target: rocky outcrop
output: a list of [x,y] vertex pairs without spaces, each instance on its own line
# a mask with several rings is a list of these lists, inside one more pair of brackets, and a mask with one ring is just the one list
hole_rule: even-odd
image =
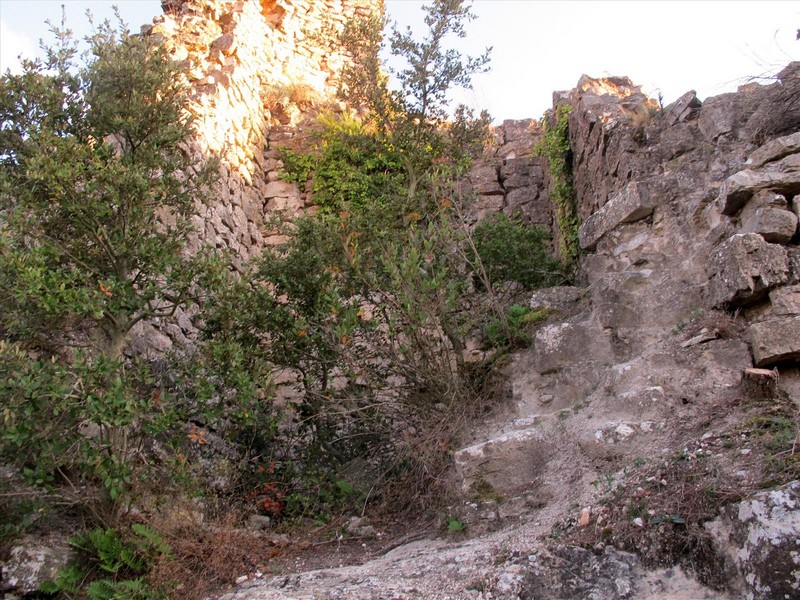
[[708,265],[710,280],[709,294],[713,306],[733,308],[764,298],[770,289],[788,281],[788,254],[782,246],[768,243],[762,236],[754,233],[741,233],[733,236],[720,245],[711,256]]
[[[662,571],[600,541],[590,549],[546,543],[545,538],[576,530],[611,536],[617,527],[636,527],[634,538],[663,541],[681,526],[682,514],[647,511],[659,485],[666,496],[685,493],[693,486],[653,476],[636,484],[622,524],[609,521],[613,504],[637,464],[670,465],[670,455],[689,461],[708,456],[725,457],[725,447],[713,440],[744,440],[744,434],[721,434],[723,423],[737,433],[745,427],[731,408],[778,398],[800,404],[800,324],[800,250],[797,246],[797,192],[793,183],[800,150],[797,136],[772,117],[768,128],[788,135],[766,139],[764,106],[776,106],[791,85],[788,69],[783,80],[700,102],[692,91],[661,110],[626,78],[582,79],[574,91],[556,94],[555,102],[571,104],[570,135],[583,255],[578,279],[584,286],[536,291],[529,305],[550,315],[532,334],[532,347],[515,355],[507,368],[512,396],[506,408],[476,428],[454,457],[458,480],[468,500],[451,511],[479,538],[465,541],[430,540],[403,546],[364,565],[288,576],[230,593],[229,599],[332,597],[491,598],[544,597],[662,598],[795,597],[797,484],[756,495],[726,510],[712,529],[715,541],[702,559],[712,565],[727,564],[729,576],[705,577],[718,588],[710,589],[677,570]],[[493,147],[472,171],[469,182],[478,199],[474,220],[492,211],[515,212],[517,196],[530,199],[520,203],[522,217],[533,223],[549,224],[546,165],[530,151],[541,133],[533,121],[503,123]],[[748,440],[728,465],[735,482],[754,476],[741,461],[754,452]],[[769,389],[748,397],[752,377],[763,377]],[[691,445],[685,436],[699,422],[704,425]]]
[[579,230],[579,240],[582,250],[590,250],[594,249],[601,237],[621,224],[636,222],[651,215],[655,207],[653,200],[643,183],[633,182],[616,195],[600,209],[584,221]]
[[55,579],[59,570],[64,568],[76,558],[76,552],[63,540],[47,540],[30,538],[18,541],[10,550],[8,560],[3,562],[0,580],[0,590],[13,590],[17,593],[25,595],[38,593],[42,584]]
[[726,508],[720,517],[707,525],[708,530],[724,550],[727,571],[733,588],[749,600],[768,600],[800,597],[800,482],[793,482],[774,490],[761,493],[751,498]]

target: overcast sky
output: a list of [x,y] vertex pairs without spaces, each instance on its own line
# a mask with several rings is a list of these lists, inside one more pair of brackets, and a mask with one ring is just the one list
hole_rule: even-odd
[[[667,104],[692,88],[702,98],[733,90],[750,77],[772,73],[792,60],[800,60],[800,41],[795,40],[800,23],[800,1],[626,1],[556,2],[525,0],[475,0],[473,8],[478,18],[468,26],[469,36],[462,49],[477,55],[485,46],[493,46],[492,72],[475,77],[474,89],[462,98],[477,108],[487,108],[496,119],[538,117],[551,105],[552,91],[573,88],[583,72],[592,76],[627,75],[654,98],[660,93]],[[31,55],[36,52],[39,38],[48,39],[46,19],[60,21],[60,5],[65,3],[68,25],[81,37],[89,31],[84,14],[88,7],[99,18],[109,17],[111,4],[118,4],[124,19],[136,29],[161,11],[159,0],[0,0],[0,69],[14,68],[17,54]],[[410,24],[420,31],[422,2],[411,0],[387,0],[388,16],[402,25]]]

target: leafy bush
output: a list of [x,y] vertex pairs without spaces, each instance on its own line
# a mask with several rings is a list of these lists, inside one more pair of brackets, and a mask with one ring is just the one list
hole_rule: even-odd
[[474,244],[490,282],[494,284],[510,281],[516,282],[528,289],[550,285],[562,276],[559,263],[552,258],[548,247],[549,233],[541,227],[524,225],[521,221],[513,220],[503,214],[495,214],[477,224],[473,233]]
[[308,153],[299,153],[283,148],[280,153],[288,180],[297,183],[302,189],[308,180],[312,181],[313,201],[326,212],[337,213],[342,209],[358,210],[370,204],[387,206],[402,193],[403,168],[400,156],[396,149],[367,129],[363,123],[349,116],[321,118],[322,131],[312,151]]
[[486,341],[491,347],[511,348],[528,345],[531,341],[529,330],[531,326],[547,318],[549,311],[545,309],[534,311],[525,306],[513,305],[506,309],[505,319],[495,319],[486,324],[484,335]]

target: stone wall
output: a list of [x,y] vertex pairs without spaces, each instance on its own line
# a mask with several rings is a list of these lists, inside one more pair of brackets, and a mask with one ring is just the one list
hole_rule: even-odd
[[[298,125],[318,109],[341,110],[336,99],[339,76],[348,59],[336,42],[336,36],[348,20],[370,16],[383,10],[383,0],[162,0],[163,13],[141,28],[143,34],[157,37],[177,63],[185,67],[189,97],[188,110],[193,117],[196,134],[189,150],[201,156],[220,159],[220,174],[207,204],[198,203],[194,220],[197,232],[190,240],[190,250],[204,243],[235,254],[233,267],[239,269],[247,259],[257,256],[264,247],[284,240],[270,224],[270,218],[281,213],[297,214],[307,209],[308,196],[294,185],[280,180],[279,146],[302,147],[307,129]],[[157,356],[174,347],[191,348],[195,331],[189,314],[180,313],[176,324],[163,324],[156,321],[137,325],[131,353]]]
[[347,59],[334,38],[348,20],[382,11],[382,0],[162,0],[164,13],[143,29],[143,33],[160,37],[174,59],[186,66],[190,98],[189,110],[195,119],[197,152],[220,158],[221,172],[213,203],[199,209],[195,221],[201,234],[198,239],[233,251],[241,260],[253,256],[270,240],[264,216],[275,210],[302,210],[302,201],[297,188],[278,180],[279,164],[272,146],[295,136],[285,126],[298,124],[308,111],[320,105],[334,106],[339,74]]

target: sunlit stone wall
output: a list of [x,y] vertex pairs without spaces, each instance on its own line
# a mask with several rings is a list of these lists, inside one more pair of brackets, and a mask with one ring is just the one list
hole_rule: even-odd
[[[280,180],[277,146],[303,147],[304,132],[303,119],[318,109],[335,109],[339,73],[348,60],[335,40],[347,21],[378,14],[383,10],[383,0],[161,0],[164,13],[142,28],[142,34],[158,37],[174,59],[185,66],[196,135],[190,151],[220,159],[220,175],[207,205],[199,203],[194,219],[197,231],[190,241],[192,249],[204,242],[235,253],[234,269],[269,245],[284,240],[269,224],[269,218],[283,212],[293,215],[305,211],[308,196],[294,185]],[[191,348],[195,332],[189,314],[180,313],[177,324],[139,323],[131,350],[135,354],[158,355],[175,347]]]
[[346,21],[382,12],[383,0],[161,0],[164,13],[143,29],[143,33],[161,37],[172,57],[186,66],[191,95],[190,111],[196,120],[196,151],[221,158],[221,175],[214,201],[195,216],[201,240],[233,250],[240,259],[248,259],[271,241],[264,217],[277,211],[297,212],[303,208],[303,198],[295,186],[279,181],[275,145],[290,143],[297,134],[295,127],[310,108],[334,102],[339,74],[347,59],[335,40]]

